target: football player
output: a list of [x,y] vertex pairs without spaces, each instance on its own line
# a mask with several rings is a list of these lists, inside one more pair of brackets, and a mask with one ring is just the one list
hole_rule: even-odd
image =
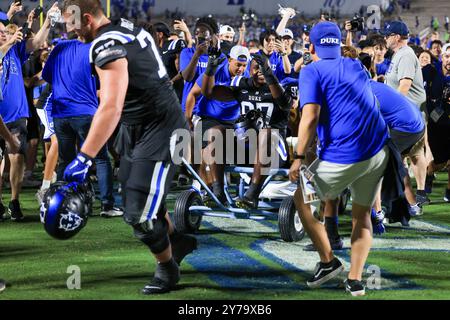
[[[288,121],[289,112],[293,104],[293,98],[290,91],[283,89],[277,79],[274,75],[266,57],[257,54],[253,56],[250,68],[250,73],[251,77],[237,76],[232,81],[230,86],[214,85],[214,76],[208,77],[209,81],[203,81],[202,91],[206,92],[208,97],[221,101],[230,101],[237,100],[241,106],[241,114],[245,114],[251,110],[258,109],[262,111],[267,128],[263,130],[263,134],[258,136],[260,137],[257,150],[257,154],[267,154],[268,142],[268,136],[271,136],[271,129],[278,129],[280,139],[276,149],[280,157],[279,165],[281,166],[287,159],[287,153],[285,141]],[[236,202],[239,207],[250,209],[257,208],[259,195],[264,181],[264,177],[261,172],[263,166],[259,158],[255,154],[254,170],[249,188],[241,199]]]
[[[180,263],[180,256],[174,257],[168,233],[173,233],[173,228],[166,217],[167,212],[165,201],[175,170],[170,154],[170,142],[174,130],[187,127],[180,105],[152,36],[142,28],[137,28],[129,21],[122,19],[116,24],[111,23],[103,11],[99,0],[64,0],[63,15],[68,31],[74,31],[88,42],[92,42],[90,57],[93,72],[100,80],[100,104],[94,118],[88,135],[76,159],[66,167],[64,178],[69,181],[84,181],[93,159],[111,135],[120,121],[120,127],[116,141],[116,146],[121,155],[119,178],[122,184],[124,209],[124,219],[134,230],[135,236],[146,244],[158,262],[153,279],[143,289],[144,294],[164,293],[170,291],[179,280],[180,274],[176,258]],[[195,248],[195,239],[185,237],[180,241],[184,249],[182,257]],[[79,17],[72,9],[74,5],[78,7]]]

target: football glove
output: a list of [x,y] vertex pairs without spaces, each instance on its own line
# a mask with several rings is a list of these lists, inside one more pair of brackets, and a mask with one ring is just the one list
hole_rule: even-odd
[[219,66],[225,61],[226,57],[224,56],[222,56],[210,55],[208,59],[208,63],[207,67],[205,71],[205,75],[210,76],[210,77],[214,76]]
[[92,165],[93,159],[84,153],[80,152],[77,156],[66,168],[64,172],[64,180],[70,182],[77,182],[82,183],[86,180],[89,169]]
[[271,68],[268,58],[260,54],[253,54],[253,59],[258,63],[260,70],[264,77],[266,81],[267,85],[273,85],[278,83],[278,81]]

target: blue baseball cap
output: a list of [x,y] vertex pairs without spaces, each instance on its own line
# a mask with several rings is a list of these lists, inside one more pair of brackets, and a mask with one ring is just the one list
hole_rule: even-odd
[[335,23],[325,21],[317,24],[311,29],[310,36],[310,40],[313,45],[318,56],[322,59],[333,59],[341,57],[341,32],[339,28]]
[[398,21],[395,21],[388,23],[386,26],[384,33],[385,36],[388,36],[392,34],[397,34],[401,36],[407,36],[409,35],[409,31],[407,26],[404,22]]

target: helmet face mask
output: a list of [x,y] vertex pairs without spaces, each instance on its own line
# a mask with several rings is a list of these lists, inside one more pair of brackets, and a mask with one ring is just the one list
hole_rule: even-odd
[[77,183],[57,182],[51,186],[45,195],[40,208],[40,217],[46,231],[49,235],[57,239],[69,239],[79,232],[86,224],[88,219],[88,215],[92,213],[92,205],[95,194],[90,183],[81,184]]
[[238,140],[246,140],[249,136],[249,131],[253,129],[257,136],[260,130],[265,127],[265,122],[264,118],[265,118],[264,114],[258,109],[253,109],[242,115],[235,121],[234,128],[235,135]]

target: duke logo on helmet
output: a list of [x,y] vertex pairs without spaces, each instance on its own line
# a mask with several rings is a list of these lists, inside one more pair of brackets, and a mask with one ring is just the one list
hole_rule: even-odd
[[51,236],[58,239],[68,239],[72,237],[76,234],[86,225],[89,215],[92,211],[92,206],[95,194],[93,190],[92,186],[89,182],[81,184],[74,182],[69,183],[65,182],[57,182],[51,186],[45,195],[40,208],[40,217],[46,231]]

